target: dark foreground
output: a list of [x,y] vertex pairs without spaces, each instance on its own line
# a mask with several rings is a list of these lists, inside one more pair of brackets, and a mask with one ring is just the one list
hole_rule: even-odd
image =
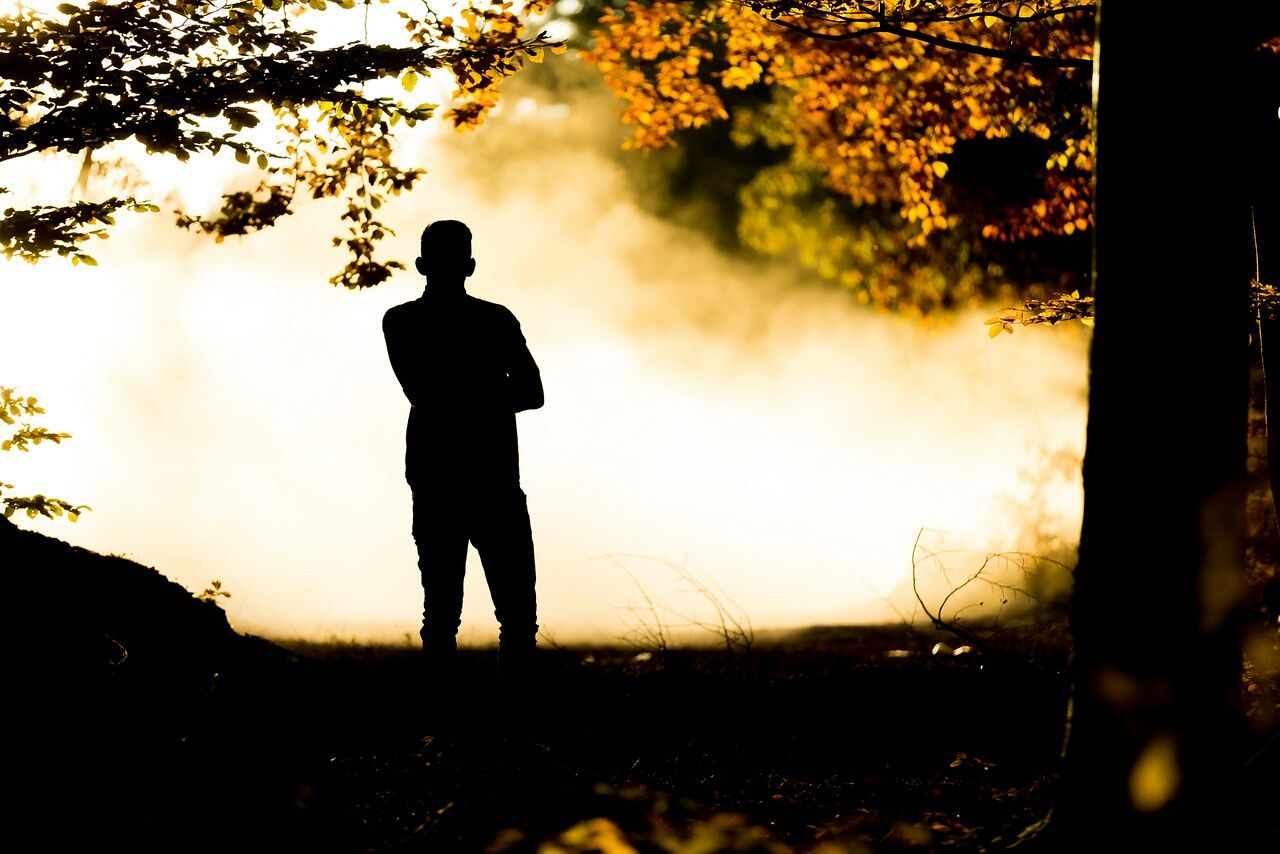
[[[466,688],[456,697],[432,698],[423,690],[414,650],[349,647],[301,649],[291,656],[263,647],[255,670],[215,677],[193,697],[166,697],[163,688],[128,697],[107,684],[90,705],[68,708],[40,750],[47,774],[34,791],[45,833],[119,841],[131,849],[405,851],[628,851],[609,840],[649,851],[808,851],[826,841],[828,851],[981,850],[1005,846],[1044,815],[1049,804],[1064,705],[1063,682],[1057,662],[934,658],[923,643],[899,630],[848,629],[739,653],[688,650],[648,656],[629,650],[552,650],[544,656],[541,685],[522,712],[494,696],[492,652],[476,651],[466,657]],[[446,702],[458,710],[459,724],[445,735],[429,722],[433,704]],[[888,657],[890,650],[909,650],[909,657]]]
[[741,653],[685,650],[658,655],[619,650],[557,650],[546,655],[544,689],[535,697],[530,738],[500,737],[508,713],[487,689],[492,656],[478,652],[469,664],[476,686],[462,702],[467,718],[479,725],[457,738],[422,740],[418,711],[427,698],[387,686],[412,684],[413,662],[402,653],[328,658],[325,665],[378,704],[397,706],[380,737],[352,732],[335,749],[314,790],[325,811],[344,816],[352,848],[423,850],[613,850],[624,838],[635,849],[690,852],[811,850],[826,841],[830,851],[886,851],[953,846],[973,851],[1008,842],[1044,815],[1061,734],[1062,682],[1052,665],[934,658],[900,630],[843,628]]
[[[996,850],[1008,846],[1046,814],[1051,804],[1066,700],[1063,643],[1009,638],[998,655],[930,656],[935,639],[898,628],[823,628],[737,650],[545,649],[538,686],[521,704],[498,700],[491,650],[465,654],[462,689],[448,698],[428,693],[413,648],[279,646],[232,632],[221,611],[131,560],[94,554],[0,522],[0,553],[8,559],[11,614],[3,624],[9,669],[7,846],[20,850],[235,851],[622,852]],[[431,716],[450,708],[458,724],[444,735]]]

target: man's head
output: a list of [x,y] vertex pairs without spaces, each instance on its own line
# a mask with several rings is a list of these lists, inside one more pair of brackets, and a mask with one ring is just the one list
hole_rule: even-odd
[[441,220],[432,223],[422,231],[420,243],[420,255],[415,262],[416,269],[430,281],[445,285],[460,285],[474,272],[475,262],[471,255],[472,234],[464,223],[454,220]]

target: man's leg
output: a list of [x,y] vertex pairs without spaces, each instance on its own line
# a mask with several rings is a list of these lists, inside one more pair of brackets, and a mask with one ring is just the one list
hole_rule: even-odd
[[415,492],[413,503],[413,535],[417,546],[424,597],[423,619],[421,634],[429,678],[436,687],[447,689],[455,667],[457,648],[456,638],[461,616],[463,596],[463,582],[468,545],[467,531],[456,503],[444,497]]
[[518,488],[511,492],[487,497],[471,539],[479,552],[500,627],[499,648],[499,673],[505,689],[520,690],[526,687],[531,674],[537,630],[535,583],[535,563],[530,521],[525,494]]

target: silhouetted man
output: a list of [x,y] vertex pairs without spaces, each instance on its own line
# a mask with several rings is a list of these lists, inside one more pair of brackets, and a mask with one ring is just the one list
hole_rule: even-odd
[[505,307],[467,295],[464,281],[475,271],[469,228],[459,221],[432,222],[423,232],[416,268],[428,281],[421,298],[388,309],[382,324],[392,367],[412,407],[407,426],[406,477],[413,492],[413,535],[417,545],[424,596],[422,640],[430,678],[446,685],[455,663],[468,543],[474,544],[480,556],[500,626],[499,681],[510,690],[527,677],[536,641],[535,562],[526,497],[520,486],[515,413],[544,405],[540,375],[513,314]]

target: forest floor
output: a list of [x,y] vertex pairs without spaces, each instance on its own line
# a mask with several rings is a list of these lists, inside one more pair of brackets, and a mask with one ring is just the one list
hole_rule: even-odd
[[5,842],[16,850],[284,852],[685,852],[807,852],[982,851],[1006,848],[1048,814],[1058,773],[1067,695],[1065,632],[1044,626],[1008,632],[985,650],[959,656],[931,654],[944,635],[898,627],[824,627],[715,648],[554,647],[541,650],[536,684],[519,703],[498,694],[494,650],[464,650],[457,690],[440,697],[424,679],[419,650],[410,646],[278,643],[236,633],[213,601],[201,601],[154,569],[17,528],[0,518],[8,610],[0,626],[6,665]]
[[[851,852],[1047,850],[1051,845],[1033,830],[1050,813],[1058,778],[1068,689],[1066,633],[1057,622],[1009,628],[985,648],[959,656],[931,652],[947,635],[899,626],[821,627],[713,648],[555,647],[541,650],[537,683],[519,703],[498,694],[494,650],[464,650],[458,689],[442,697],[425,681],[417,647],[272,642],[235,633],[214,601],[202,601],[152,568],[19,529],[0,517],[8,609],[0,627],[5,659],[5,843],[14,850],[172,852],[629,852]],[[1273,815],[1274,774],[1257,761],[1241,786],[1244,814]]]
[[[814,850],[825,842],[830,852],[1002,848],[1045,815],[1050,802],[1065,707],[1064,655],[1041,645],[1034,661],[929,655],[934,638],[867,627],[815,630],[745,651],[702,650],[562,649],[547,652],[526,735],[501,737],[518,716],[493,696],[493,653],[477,652],[468,664],[473,684],[459,700],[468,731],[455,738],[417,738],[424,701],[409,691],[377,701],[405,706],[382,743],[364,736],[334,747],[323,783],[330,810],[343,813],[351,841],[361,850],[580,851],[652,850],[689,852]],[[309,650],[366,697],[389,684],[412,685],[413,654],[352,650]]]
[[[261,642],[253,667],[217,676],[196,696],[177,704],[154,690],[144,699],[109,693],[67,761],[76,770],[51,782],[68,788],[64,808],[95,841],[120,841],[130,850],[417,851],[445,852],[520,851],[981,851],[1005,848],[1049,811],[1066,702],[1063,644],[1005,644],[1018,654],[930,655],[935,637],[890,627],[817,628],[744,650],[704,649],[555,648],[543,650],[538,683],[519,710],[497,696],[493,650],[467,650],[456,695],[433,698],[422,678],[418,651],[408,647],[292,644],[287,651]],[[445,706],[459,723],[443,733],[431,715]]]

